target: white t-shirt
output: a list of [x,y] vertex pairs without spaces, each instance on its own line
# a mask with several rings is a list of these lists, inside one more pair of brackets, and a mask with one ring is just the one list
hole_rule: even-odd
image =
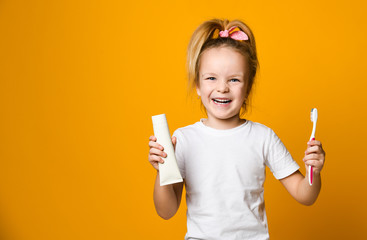
[[263,195],[264,191],[263,186],[265,178],[265,166],[269,167],[276,179],[280,179],[288,176],[298,170],[299,166],[294,160],[284,145],[273,130],[259,123],[253,122],[248,120],[240,126],[231,129],[221,130],[205,126],[202,118],[199,122],[176,130],[173,135],[177,137],[177,143],[175,153],[180,171],[185,180],[187,209],[187,231],[185,239],[198,239],[219,240],[234,239],[259,240],[269,239],[267,220]]

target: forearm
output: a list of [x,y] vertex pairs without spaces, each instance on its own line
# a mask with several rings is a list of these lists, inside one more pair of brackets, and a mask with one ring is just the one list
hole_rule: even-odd
[[154,191],[154,202],[156,210],[158,214],[158,215],[167,220],[168,219],[172,217],[177,211],[178,207],[177,197],[172,184],[161,186],[160,187],[160,182],[159,173],[157,170],[157,174],[155,182]]
[[313,184],[311,185],[309,184],[307,176],[308,176],[306,172],[306,177],[305,177],[299,182],[297,192],[297,201],[298,201],[303,204],[309,206],[313,204],[316,200],[319,194],[321,187],[321,177],[320,173],[314,173],[313,180]]

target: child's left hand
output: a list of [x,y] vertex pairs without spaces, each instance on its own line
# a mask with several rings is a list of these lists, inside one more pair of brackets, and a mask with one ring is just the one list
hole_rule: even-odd
[[309,165],[313,166],[313,170],[315,174],[320,174],[321,171],[323,167],[325,160],[325,151],[323,150],[321,142],[316,140],[312,140],[307,143],[308,146],[305,152],[305,156],[303,159],[304,163],[305,162],[307,174],[308,174],[308,167]]

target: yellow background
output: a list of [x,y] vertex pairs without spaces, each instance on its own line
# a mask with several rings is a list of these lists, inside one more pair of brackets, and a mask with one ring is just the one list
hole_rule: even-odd
[[257,42],[260,66],[251,110],[245,118],[268,125],[279,135],[304,173],[303,156],[311,131],[310,110],[316,106],[320,112],[316,138],[322,141],[326,152],[326,163],[322,173],[322,191],[316,204],[308,208],[296,202],[268,170],[265,186],[266,208],[271,239],[366,239],[366,135],[366,102],[367,10],[366,1],[347,0],[339,1],[190,1],[55,1],[13,1],[1,0],[0,8],[0,238],[5,240],[126,239],[183,239],[186,229],[185,200],[175,216],[168,221],[159,218],[155,212],[152,196],[155,172],[148,162],[148,137],[153,134],[151,115],[166,113],[171,131],[193,123],[204,117],[197,99],[186,95],[185,57],[187,44],[194,29],[203,21],[214,17],[244,20],[253,29]]

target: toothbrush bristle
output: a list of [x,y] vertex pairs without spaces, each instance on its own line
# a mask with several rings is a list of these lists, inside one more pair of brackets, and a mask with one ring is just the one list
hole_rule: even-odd
[[316,121],[317,116],[317,112],[316,108],[312,108],[311,110],[310,117],[312,122]]

